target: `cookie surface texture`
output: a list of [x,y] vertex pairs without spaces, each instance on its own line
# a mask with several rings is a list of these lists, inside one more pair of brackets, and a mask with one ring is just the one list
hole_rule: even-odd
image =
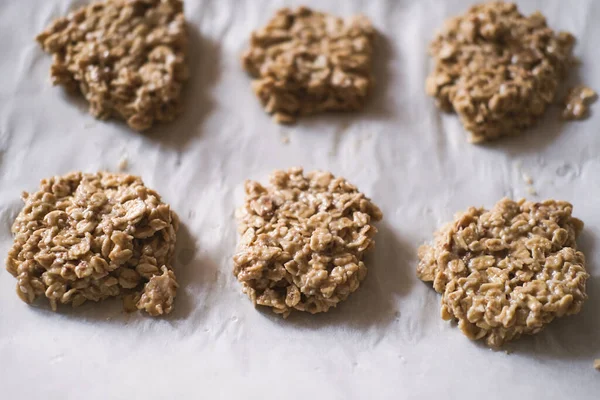
[[239,231],[242,237],[237,252],[234,257],[234,274],[241,283],[243,290],[256,305],[269,306],[276,313],[286,317],[294,310],[313,313],[326,312],[357,290],[367,274],[367,269],[363,261],[363,255],[374,247],[374,237],[377,231],[373,224],[383,218],[379,208],[355,187],[342,178],[336,178],[329,172],[315,171],[304,174],[302,168],[293,168],[286,171],[276,171],[270,176],[270,186],[264,186],[257,182],[247,181],[245,185],[246,202],[237,212]]
[[118,118],[125,121],[132,129],[140,131],[148,129],[158,122],[172,121],[181,111],[181,93],[183,85],[189,76],[186,62],[187,44],[187,35],[182,0],[108,0],[91,4],[72,12],[66,17],[57,19],[36,38],[43,50],[53,55],[51,78],[54,85],[61,85],[70,92],[81,93],[89,103],[89,112],[98,119]]
[[555,99],[559,84],[574,63],[572,52],[575,40],[571,34],[564,32],[556,32],[549,28],[543,15],[537,12],[529,16],[522,15],[514,3],[492,2],[473,6],[465,15],[450,19],[430,45],[430,51],[435,66],[426,81],[426,92],[435,98],[438,107],[445,111],[453,111],[457,113],[464,127],[470,134],[470,142],[481,142],[519,133],[533,125]]
[[460,330],[471,339],[483,339],[490,347],[497,347],[524,334],[536,334],[555,318],[578,313],[587,297],[585,287],[588,276],[585,266],[585,257],[576,247],[576,239],[584,224],[572,216],[572,205],[563,201],[548,200],[541,203],[503,199],[491,209],[469,208],[466,212],[457,214],[454,220],[435,233],[434,244],[420,247],[417,274],[421,280],[433,283],[433,289],[442,294],[441,307],[441,317],[447,320],[457,320]]
[[243,66],[254,79],[252,87],[267,112],[274,115],[276,121],[282,123],[290,123],[295,121],[297,117],[329,111],[354,111],[362,108],[373,84],[371,69],[375,30],[368,19],[363,16],[356,16],[344,19],[315,11],[305,7],[301,7],[295,10],[285,9],[279,10],[266,26],[253,32],[250,41],[250,47],[242,57]]
[[24,302],[31,303],[38,297],[46,297],[55,311],[59,304],[80,305],[87,301],[97,302],[112,297],[127,295],[134,300],[133,308],[142,309],[155,316],[171,312],[178,285],[171,267],[171,261],[174,251],[178,226],[177,216],[156,192],[144,186],[140,178],[131,175],[100,172],[93,174],[77,172],[42,180],[38,192],[23,194],[24,206],[13,224],[14,243],[6,261],[6,268],[17,280],[17,293]]

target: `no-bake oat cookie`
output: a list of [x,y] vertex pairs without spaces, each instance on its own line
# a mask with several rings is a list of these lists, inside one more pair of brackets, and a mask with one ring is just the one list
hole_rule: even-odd
[[448,20],[442,30],[431,44],[430,50],[435,66],[426,83],[426,90],[429,95],[434,96],[438,105],[442,110],[456,112],[464,126],[470,133],[472,142],[479,142],[516,134],[533,125],[555,99],[558,86],[574,62],[572,51],[575,41],[571,34],[564,32],[556,32],[547,26],[545,17],[539,12],[524,17],[513,3],[493,2],[473,6],[465,15]]
[[88,5],[72,12],[67,17],[57,19],[44,31],[35,38],[45,51],[53,55],[51,77],[53,84],[64,86],[69,92],[81,92],[89,103],[89,112],[99,119],[117,118],[125,120],[131,128],[140,131],[148,129],[156,122],[172,121],[181,111],[181,92],[183,84],[189,75],[186,60],[187,35],[182,0],[109,0]]
[[294,122],[297,116],[314,114],[327,111],[348,111],[361,109],[373,84],[371,68],[375,31],[369,20],[364,16],[356,16],[344,19],[311,10],[305,7],[301,7],[295,10],[285,8],[278,11],[266,26],[253,32],[250,41],[250,47],[243,56],[243,66],[254,78],[252,86],[267,112],[273,114],[276,121],[284,123]]
[[316,171],[304,174],[302,168],[293,168],[286,171],[275,171],[270,178],[270,186],[266,187],[257,182],[246,181],[246,203],[238,211],[239,231],[242,236],[238,250],[234,257],[234,274],[241,283],[243,290],[255,304],[271,307],[274,312],[287,317],[292,310],[305,311],[312,313],[325,312],[347,298],[366,277],[367,269],[363,261],[363,255],[375,245],[373,238],[377,231],[373,224],[383,218],[379,208],[343,178],[336,178],[331,173]]
[[174,252],[178,222],[177,216],[156,192],[144,186],[140,178],[124,174],[98,173],[92,174],[77,172],[42,180],[38,192],[22,194],[25,205],[13,224],[14,243],[6,259],[6,268],[17,280],[17,293],[24,302],[31,303],[38,297],[46,297],[55,311],[58,304],[71,304],[76,307],[89,300],[96,302],[111,297],[127,294],[134,302],[134,307],[144,310],[153,316],[170,313],[178,285],[170,264]]
[[419,250],[420,261],[417,270],[418,277],[424,281],[433,282],[434,289],[442,294],[441,317],[447,320],[456,319],[460,328],[468,338],[485,340],[489,346],[497,347],[524,334],[536,334],[555,318],[578,313],[587,297],[585,289],[586,280],[589,276],[586,271],[584,254],[576,249],[576,239],[583,227],[583,222],[571,216],[573,206],[567,202],[551,200],[540,203],[503,199],[490,210],[470,207],[466,212],[457,214],[454,220],[436,232],[433,245],[424,245]]

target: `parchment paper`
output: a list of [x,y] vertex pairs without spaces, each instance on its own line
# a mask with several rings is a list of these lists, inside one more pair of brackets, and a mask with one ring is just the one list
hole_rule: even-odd
[[[186,112],[177,122],[161,126],[146,134],[133,133],[123,123],[94,121],[83,102],[71,99],[48,81],[51,58],[40,50],[33,37],[51,21],[84,1],[54,0],[1,0],[0,7],[0,250],[4,255],[11,245],[10,226],[21,206],[20,191],[36,189],[41,178],[76,170],[115,170],[123,158],[128,159],[128,172],[142,176],[179,214],[184,225],[180,234],[175,268],[181,285],[174,314],[162,319],[123,314],[119,300],[55,312],[25,305],[15,294],[15,278],[0,268],[0,399],[190,399],[194,398],[303,399],[454,399],[593,399],[600,394],[600,373],[592,368],[593,358],[600,358],[600,228],[599,195],[600,110],[585,122],[560,123],[557,108],[548,112],[537,128],[522,136],[483,146],[470,145],[456,116],[441,114],[424,92],[424,81],[430,67],[426,46],[445,18],[466,11],[470,1],[252,1],[185,1],[192,34],[191,64],[193,76],[186,93]],[[564,199],[574,203],[574,214],[587,224],[579,242],[587,257],[591,277],[588,282],[589,299],[580,315],[556,321],[538,336],[525,338],[501,351],[492,351],[465,338],[456,326],[439,319],[439,295],[415,277],[416,248],[456,212],[473,205],[490,207],[503,196]],[[285,321],[267,311],[255,310],[233,276],[231,258],[238,240],[232,211],[243,202],[243,180],[250,178],[265,181],[271,170],[293,166],[325,169],[346,177],[374,200],[384,212],[375,252],[366,260],[370,273],[362,288],[334,310],[324,315],[293,315]],[[343,15],[362,12],[371,17],[382,35],[377,47],[376,73],[378,85],[365,112],[303,119],[293,127],[277,126],[263,111],[250,89],[250,81],[238,62],[251,31],[265,22],[279,6],[302,3]],[[572,77],[600,91],[597,50],[600,46],[600,1],[519,1],[523,13],[542,9],[552,27],[573,32],[579,41],[575,51],[583,63]],[[537,196],[531,195],[521,174],[532,176]]]

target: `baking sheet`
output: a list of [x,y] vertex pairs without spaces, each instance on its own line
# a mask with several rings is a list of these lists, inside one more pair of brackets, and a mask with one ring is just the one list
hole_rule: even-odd
[[[187,112],[177,121],[143,134],[133,132],[120,122],[98,122],[87,114],[85,103],[71,99],[49,83],[50,59],[32,39],[49,21],[86,1],[52,0],[0,1],[0,250],[4,255],[12,243],[8,228],[21,207],[20,191],[35,189],[41,178],[74,170],[116,170],[121,159],[128,159],[128,172],[141,175],[148,186],[158,190],[180,215],[184,226],[179,235],[175,267],[181,285],[174,313],[162,320],[122,313],[119,300],[55,313],[23,304],[14,293],[15,278],[0,268],[0,396],[4,399],[261,398],[398,399],[460,398],[464,399],[497,398],[592,399],[600,393],[600,373],[592,368],[593,358],[600,358],[600,214],[598,210],[600,162],[599,110],[587,121],[562,124],[555,112],[549,112],[537,128],[522,136],[483,146],[470,146],[456,116],[440,114],[422,89],[429,65],[425,47],[445,18],[465,11],[471,1],[326,1],[186,0],[186,13],[192,32],[191,64],[193,75],[186,93]],[[416,247],[430,238],[437,226],[471,205],[491,206],[503,196],[564,199],[574,203],[574,214],[587,224],[579,243],[589,262],[589,299],[580,315],[557,321],[536,337],[527,337],[508,347],[510,353],[490,350],[465,338],[457,328],[439,318],[439,295],[415,278]],[[237,241],[233,211],[243,200],[243,181],[248,178],[265,180],[271,170],[295,166],[325,169],[346,177],[374,200],[384,212],[375,252],[368,258],[369,275],[362,288],[336,309],[324,315],[293,315],[287,320],[253,308],[232,274],[231,258]],[[302,120],[294,127],[274,125],[250,91],[250,81],[238,63],[251,30],[264,23],[279,6],[304,3],[343,15],[362,12],[370,16],[382,35],[377,47],[377,88],[365,112],[352,115],[330,115]],[[542,8],[552,27],[573,32],[579,40],[575,51],[583,62],[572,79],[600,89],[596,55],[600,42],[600,1],[518,1],[525,14]],[[522,174],[531,175],[537,196],[530,195]]]

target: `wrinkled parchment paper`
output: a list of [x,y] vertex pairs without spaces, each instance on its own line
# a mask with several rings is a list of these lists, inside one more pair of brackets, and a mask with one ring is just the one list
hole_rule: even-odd
[[[142,176],[147,185],[158,190],[179,214],[184,226],[179,235],[175,268],[181,285],[174,313],[163,319],[123,314],[119,300],[53,312],[21,303],[14,292],[15,278],[0,268],[0,399],[152,399],[237,398],[260,399],[434,399],[593,399],[600,393],[600,373],[592,368],[593,358],[600,358],[600,181],[600,110],[596,107],[590,120],[563,124],[554,108],[537,127],[523,136],[483,146],[470,145],[456,116],[441,114],[424,92],[424,81],[430,66],[425,47],[445,18],[465,11],[471,1],[308,0],[302,3],[343,15],[362,12],[371,17],[382,35],[377,47],[377,88],[365,112],[308,118],[291,127],[278,126],[264,113],[250,89],[250,82],[238,60],[251,30],[264,23],[279,6],[300,2],[242,0],[185,1],[191,29],[191,66],[193,76],[186,93],[187,112],[175,123],[160,126],[145,134],[134,133],[121,122],[96,122],[86,111],[86,105],[69,97],[49,83],[50,57],[40,50],[33,37],[56,17],[87,1],[77,0],[0,0],[0,250],[4,257],[11,244],[10,226],[21,206],[20,191],[36,189],[41,178],[74,170],[117,170],[121,160],[128,159],[128,172]],[[473,205],[490,207],[503,196],[564,199],[574,203],[574,214],[587,224],[579,242],[589,261],[588,301],[580,315],[556,321],[538,336],[525,338],[501,351],[492,351],[465,338],[457,328],[439,318],[439,295],[415,277],[416,248],[456,212]],[[327,169],[352,181],[381,207],[385,215],[373,254],[367,260],[369,275],[362,288],[336,309],[324,315],[293,315],[287,320],[254,308],[233,276],[231,258],[238,240],[232,212],[243,202],[243,181],[248,178],[265,181],[271,170],[293,166]],[[571,79],[600,90],[597,50],[600,45],[600,1],[519,1],[525,14],[541,8],[553,27],[570,31],[580,38],[575,52],[583,62]],[[530,194],[525,176],[531,176],[537,196]]]

